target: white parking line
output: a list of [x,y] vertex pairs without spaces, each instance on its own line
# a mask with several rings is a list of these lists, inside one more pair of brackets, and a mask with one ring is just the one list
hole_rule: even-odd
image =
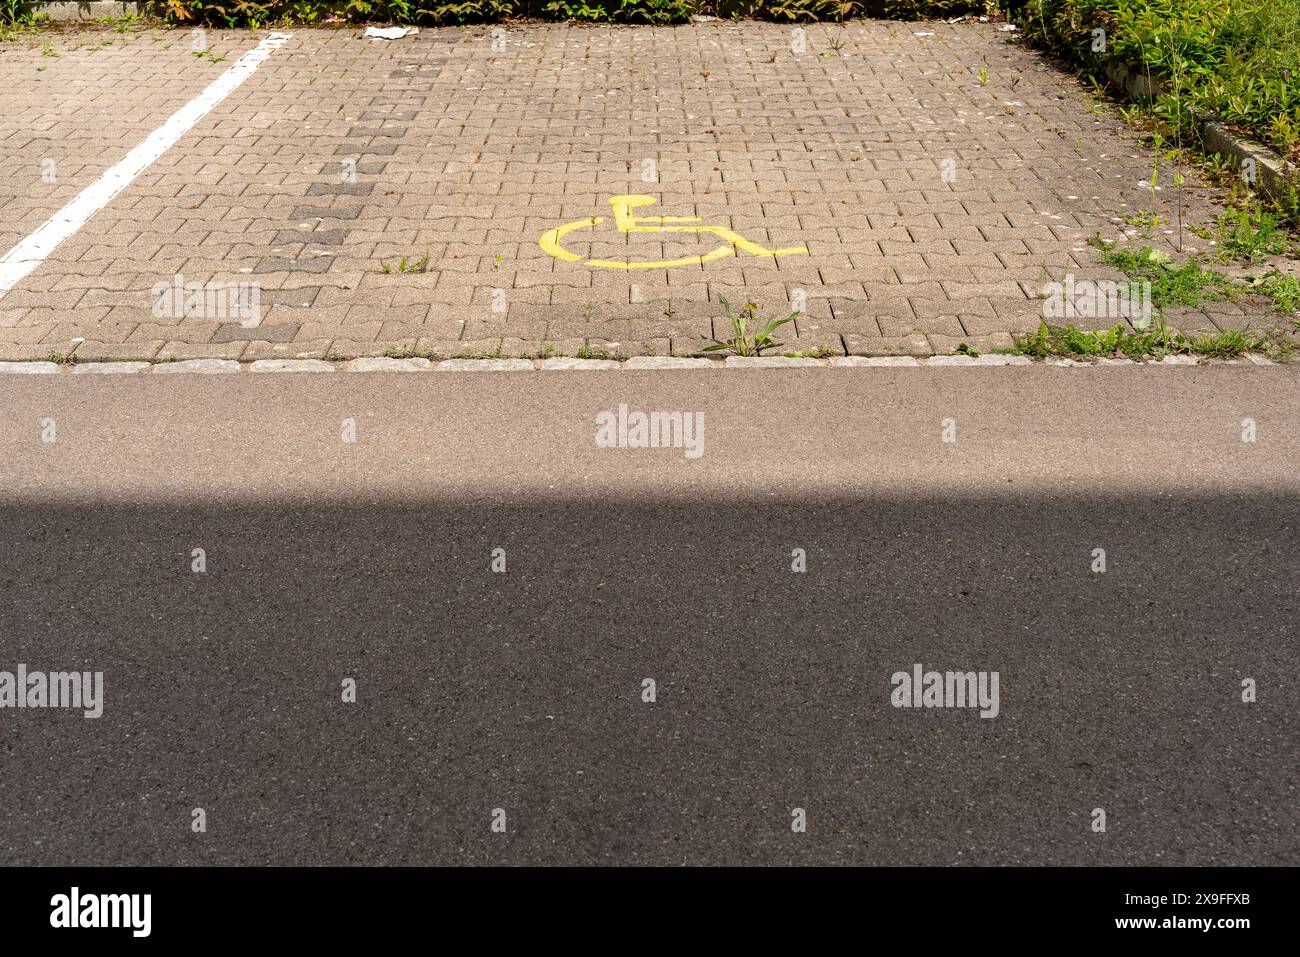
[[0,258],[0,297],[39,266],[60,244],[71,236],[233,91],[239,86],[277,49],[291,38],[292,34],[272,33],[245,54],[201,93],[179,110],[123,158],[44,223]]

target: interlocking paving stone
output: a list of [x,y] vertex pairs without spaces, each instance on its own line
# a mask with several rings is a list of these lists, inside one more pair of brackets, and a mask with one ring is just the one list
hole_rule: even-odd
[[321,195],[342,195],[369,196],[373,191],[374,185],[370,183],[313,183],[309,188],[306,195],[310,196]]
[[[809,25],[807,53],[792,53],[787,25],[715,22],[672,28],[512,24],[504,51],[491,50],[491,27],[427,29],[393,48],[355,42],[356,30],[295,29],[293,39],[0,302],[0,356],[22,358],[52,349],[107,356],[153,350],[158,358],[295,358],[411,351],[437,356],[575,353],[584,346],[617,355],[693,356],[730,332],[719,299],[754,303],[764,319],[803,310],[783,331],[782,351],[869,357],[1001,348],[1039,324],[1046,279],[1120,279],[1086,243],[1096,233],[1179,253],[1175,231],[1142,235],[1123,220],[1150,205],[1151,156],[1113,112],[1097,111],[1078,83],[987,24],[935,24],[918,37],[913,24],[858,20],[843,27]],[[152,30],[127,35],[90,31],[51,39],[60,57],[42,57],[39,41],[6,43],[0,79],[0,249],[19,241],[227,67],[190,56],[176,32]],[[601,216],[605,222],[567,234],[566,248],[583,258],[642,261],[698,256],[720,246],[713,234],[620,233],[613,225],[609,197],[641,193],[657,200],[642,215],[695,216],[771,248],[806,246],[809,253],[762,259],[741,251],[702,265],[614,271],[551,258],[537,242],[552,227]],[[149,314],[153,286],[178,274],[197,281],[256,282],[274,321],[247,330],[228,316],[183,316],[168,330]],[[1171,323],[1194,331],[1264,326],[1277,317],[1259,300],[1172,311]],[[1223,208],[1211,189],[1182,190],[1185,244]],[[213,33],[213,49],[231,59],[257,42],[248,30]],[[425,274],[383,275],[382,264],[429,254]],[[1163,215],[1176,193],[1165,188],[1157,203]],[[971,64],[987,64],[988,82],[981,84]]]
[[302,206],[293,208],[288,218],[295,220],[324,219],[356,219],[362,211],[360,207],[326,207]]
[[210,340],[214,343],[221,343],[255,341],[276,342],[291,342],[299,332],[300,324],[293,322],[278,322],[271,324],[261,325],[254,327],[244,327],[237,323],[225,323],[219,326]]
[[397,144],[353,144],[349,143],[338,146],[334,151],[334,155],[359,155],[363,154],[378,155],[394,155],[397,151]]

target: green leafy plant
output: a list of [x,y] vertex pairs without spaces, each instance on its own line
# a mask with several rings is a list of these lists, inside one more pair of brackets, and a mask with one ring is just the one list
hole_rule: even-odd
[[607,22],[612,19],[612,11],[600,2],[589,4],[582,0],[575,2],[567,2],[567,0],[555,0],[542,8],[552,19],[597,22]]
[[0,27],[7,25],[20,25],[31,24],[33,17],[30,0],[0,0]]
[[738,356],[757,356],[765,349],[776,345],[773,334],[779,327],[794,320],[800,313],[796,310],[784,318],[762,324],[757,315],[758,305],[752,301],[747,302],[739,312],[735,312],[727,299],[721,295],[717,298],[724,309],[732,330],[732,338],[725,340],[716,340],[701,351],[707,352],[729,350]]
[[[1136,69],[1167,90],[1149,105],[1154,114],[1185,133],[1193,133],[1196,114],[1214,114],[1228,124],[1245,130],[1294,159],[1300,158],[1300,22],[1300,12],[1291,0],[1027,0],[1018,19],[1031,42],[1065,52],[1086,65],[1112,63]],[[1105,49],[1098,49],[1093,30],[1105,30]]]

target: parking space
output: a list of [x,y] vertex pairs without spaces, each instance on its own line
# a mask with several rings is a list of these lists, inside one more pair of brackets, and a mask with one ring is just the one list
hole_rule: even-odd
[[[1044,285],[1065,278],[1122,278],[1099,265],[1089,237],[1138,235],[1124,220],[1151,204],[1152,154],[1072,81],[989,25],[862,23],[805,29],[748,22],[658,29],[543,25],[430,30],[397,42],[369,42],[355,30],[303,29],[0,301],[0,358],[23,359],[54,352],[82,359],[266,358],[374,355],[692,354],[728,331],[721,300],[757,302],[764,319],[799,310],[783,341],[786,350],[860,354],[914,354],[1006,346],[1042,319]],[[45,56],[38,46],[0,51],[5,152],[5,244],[22,237],[266,36],[243,31],[210,35],[212,56],[195,57],[187,33],[155,31]],[[1272,315],[1248,303],[1216,303],[1173,316],[1184,330],[1263,325]],[[1214,193],[1190,180],[1181,194],[1184,253],[1200,242],[1187,228],[1215,217]],[[1178,231],[1161,225],[1144,240],[1174,252]],[[40,183],[46,153],[62,156],[58,183]],[[1165,186],[1155,200],[1164,222],[1172,222],[1173,189]]]
[[[208,32],[209,57],[194,57],[191,35],[182,32],[120,33],[97,31],[60,34],[0,44],[0,253],[8,250],[82,190],[230,65],[222,59],[246,38]],[[50,288],[34,280],[23,287],[35,291]]]

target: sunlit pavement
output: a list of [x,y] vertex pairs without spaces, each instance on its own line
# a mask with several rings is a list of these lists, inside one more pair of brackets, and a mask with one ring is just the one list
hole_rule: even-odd
[[[842,27],[719,22],[672,28],[541,25],[432,29],[398,42],[366,41],[357,29],[297,29],[92,216],[84,202],[67,215],[81,224],[58,247],[25,257],[33,266],[0,300],[0,358],[142,359],[591,354],[693,354],[731,330],[721,300],[756,303],[763,320],[800,312],[783,330],[782,350],[832,355],[947,354],[963,343],[989,351],[1038,326],[1049,282],[1123,278],[1100,263],[1088,240],[1098,235],[1184,254],[1206,244],[1193,233],[1222,209],[1188,170],[1186,188],[1175,189],[1166,163],[1153,194],[1154,154],[1067,76],[991,24],[916,24],[857,21]],[[208,30],[198,51],[190,30],[61,34],[0,47],[0,255],[28,238],[273,35]],[[1185,332],[1268,327],[1280,319],[1266,304],[1245,299],[1171,311],[1170,321]],[[1145,209],[1162,221],[1144,232],[1126,224]],[[1077,320],[1087,328],[1114,325],[1110,314]]]

